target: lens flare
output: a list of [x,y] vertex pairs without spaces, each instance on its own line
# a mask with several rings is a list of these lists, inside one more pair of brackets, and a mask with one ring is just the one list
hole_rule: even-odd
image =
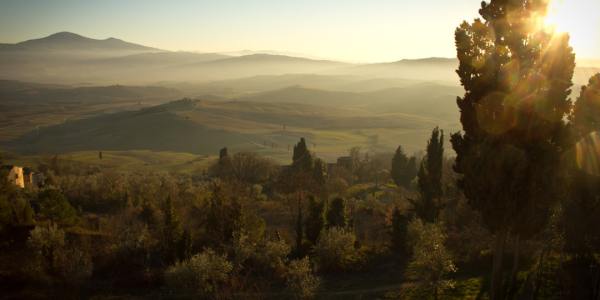
[[576,144],[575,151],[577,167],[581,170],[591,175],[600,176],[600,132],[592,132],[587,136],[584,137]]

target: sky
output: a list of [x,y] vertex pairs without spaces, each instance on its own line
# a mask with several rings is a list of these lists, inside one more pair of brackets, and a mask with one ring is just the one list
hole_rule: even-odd
[[[441,57],[455,57],[454,30],[461,21],[474,19],[480,6],[480,0],[307,0],[163,0],[0,0],[0,43],[14,43],[33,38],[38,38],[62,31],[68,31],[99,39],[113,37],[136,43],[172,51],[225,52],[248,50],[268,50],[302,54],[307,56],[356,62],[374,62],[393,61],[406,58]],[[600,0],[554,0],[552,20],[559,30],[572,32],[572,45],[580,58],[600,58]]]

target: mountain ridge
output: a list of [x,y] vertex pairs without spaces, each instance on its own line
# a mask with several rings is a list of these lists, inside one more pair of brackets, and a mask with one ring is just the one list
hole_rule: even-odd
[[73,51],[92,50],[119,50],[142,51],[161,51],[163,50],[142,45],[124,41],[123,40],[111,37],[104,39],[96,39],[87,37],[71,32],[63,31],[40,38],[31,39],[12,44],[5,43],[0,45],[0,49],[9,50],[42,51],[55,50],[69,50]]

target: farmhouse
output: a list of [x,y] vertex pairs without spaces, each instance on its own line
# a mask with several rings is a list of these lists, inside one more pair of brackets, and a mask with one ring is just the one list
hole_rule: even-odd
[[12,184],[20,188],[38,188],[42,187],[45,183],[45,176],[41,173],[35,172],[30,168],[11,165],[5,165],[1,167],[1,170],[7,172],[7,180]]
[[4,165],[6,166],[2,166],[2,170],[8,172],[7,176],[7,180],[11,183],[18,187],[23,188],[25,187],[25,182],[23,168],[18,166],[8,165]]

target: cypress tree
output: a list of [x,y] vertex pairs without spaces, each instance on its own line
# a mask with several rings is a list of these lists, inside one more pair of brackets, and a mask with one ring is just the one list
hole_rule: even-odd
[[301,138],[299,142],[294,146],[293,153],[293,159],[292,166],[299,171],[310,171],[313,166],[313,158],[306,145],[306,142],[304,138]]
[[397,253],[401,255],[406,254],[407,250],[407,229],[409,220],[407,216],[401,213],[398,207],[394,207],[392,215],[391,233],[392,249]]
[[163,207],[163,214],[164,218],[163,223],[163,256],[167,263],[171,263],[175,261],[179,252],[178,247],[182,237],[181,226],[177,215],[174,209],[171,197],[169,196],[166,200]]
[[416,165],[416,158],[412,157],[409,159],[403,150],[399,145],[392,159],[391,176],[395,184],[399,186],[409,187],[411,182],[417,174]]
[[345,207],[345,199],[338,197],[332,200],[328,208],[326,217],[327,221],[327,228],[338,227],[344,228],[347,224],[346,220]]
[[411,201],[418,217],[427,222],[434,222],[437,217],[440,206],[440,199],[442,195],[442,185],[441,181],[442,173],[444,146],[444,137],[443,132],[437,127],[432,130],[431,137],[427,145],[427,151],[426,156],[421,163],[418,173],[418,184],[420,195],[416,201]]
[[303,242],[304,238],[303,223],[304,223],[303,216],[302,208],[300,198],[298,200],[298,209],[297,213],[295,233],[296,233],[296,245],[295,250],[298,257],[302,256],[303,252]]
[[561,179],[560,157],[564,149],[564,140],[566,129],[564,120],[571,106],[568,96],[571,92],[574,58],[568,35],[555,34],[544,27],[542,19],[547,11],[547,0],[493,0],[483,3],[479,12],[483,19],[477,19],[472,23],[463,22],[456,30],[455,37],[459,66],[457,71],[466,94],[457,100],[463,132],[454,134],[451,139],[452,145],[457,154],[455,172],[463,175],[459,184],[472,207],[481,213],[486,226],[495,234],[491,283],[491,300],[502,298],[501,280],[504,249],[509,234],[515,235],[515,240],[522,236],[527,237],[541,230],[548,218],[550,209],[560,195]]
[[311,242],[314,246],[317,242],[320,234],[323,229],[325,221],[324,217],[325,205],[324,201],[321,201],[310,195],[308,205],[308,214],[306,218],[305,225],[305,233],[307,240]]
[[588,85],[582,88],[571,115],[572,139],[573,147],[571,153],[568,157],[570,164],[568,169],[570,177],[569,194],[562,203],[561,216],[562,232],[564,240],[563,247],[569,258],[563,264],[563,269],[569,279],[563,287],[565,297],[571,299],[588,299],[597,298],[598,293],[597,284],[597,270],[600,266],[595,256],[600,248],[600,197],[600,164],[597,158],[600,124],[600,73],[590,78]]

